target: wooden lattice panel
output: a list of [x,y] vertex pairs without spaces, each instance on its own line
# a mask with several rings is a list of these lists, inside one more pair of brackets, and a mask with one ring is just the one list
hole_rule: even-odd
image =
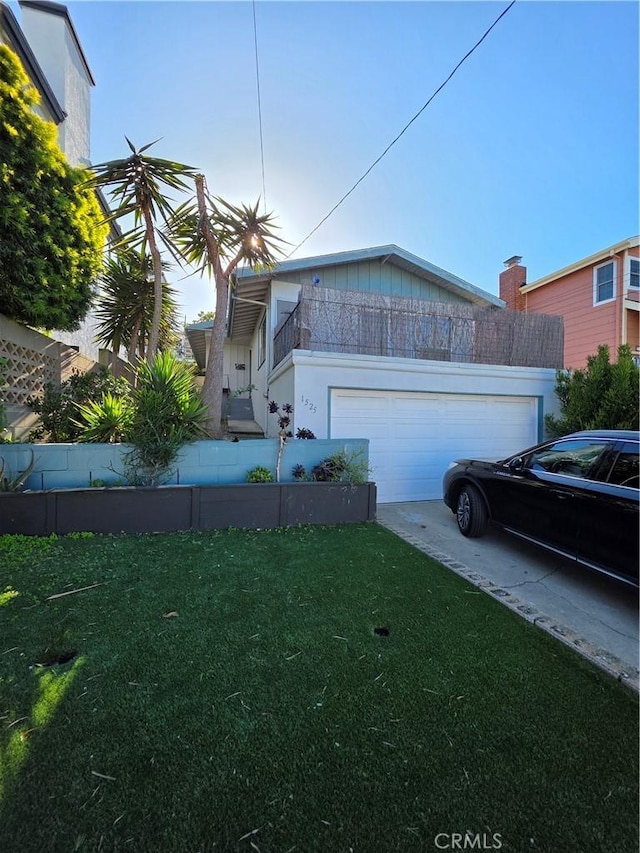
[[44,353],[7,340],[0,340],[0,359],[6,360],[4,371],[6,384],[3,389],[3,398],[8,405],[26,405],[27,397],[43,395],[46,382],[56,383],[57,375],[56,363],[53,358]]

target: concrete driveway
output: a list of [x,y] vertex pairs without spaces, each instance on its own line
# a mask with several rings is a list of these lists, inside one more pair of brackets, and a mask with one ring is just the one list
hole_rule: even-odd
[[441,500],[377,505],[377,521],[496,598],[522,616],[560,639],[621,680],[638,689],[639,662],[638,593],[633,590],[493,528],[480,539],[467,539],[459,533],[454,515]]

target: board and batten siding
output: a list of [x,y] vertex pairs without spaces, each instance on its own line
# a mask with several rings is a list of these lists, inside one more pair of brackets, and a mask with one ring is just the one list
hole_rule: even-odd
[[334,266],[314,268],[312,272],[308,270],[298,273],[278,273],[278,280],[299,284],[311,284],[314,276],[319,277],[319,286],[335,289],[378,293],[384,295],[397,295],[442,302],[468,302],[468,300],[435,283],[418,276],[391,263],[385,264],[378,260],[349,263]]

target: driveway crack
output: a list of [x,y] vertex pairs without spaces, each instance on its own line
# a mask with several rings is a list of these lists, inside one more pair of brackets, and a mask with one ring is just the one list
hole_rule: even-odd
[[506,590],[518,588],[525,585],[534,584],[538,584],[557,573],[559,568],[556,568],[542,576],[536,580],[527,580],[511,585],[502,585]]

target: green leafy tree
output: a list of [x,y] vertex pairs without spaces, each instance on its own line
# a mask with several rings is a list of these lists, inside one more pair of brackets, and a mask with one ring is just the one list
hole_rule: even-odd
[[55,125],[40,118],[34,111],[40,97],[31,84],[18,58],[6,45],[0,45],[0,307],[3,314],[17,321],[40,328],[70,330],[76,329],[89,308],[92,296],[92,284],[102,265],[103,250],[108,230],[94,192],[86,185],[87,171],[69,166],[57,143]]
[[148,251],[152,259],[154,292],[153,310],[146,356],[148,363],[152,362],[159,348],[162,320],[162,307],[164,298],[162,260],[159,244],[160,241],[174,258],[179,258],[168,234],[157,227],[158,218],[165,224],[175,211],[166,193],[171,190],[182,191],[186,188],[185,178],[193,173],[194,169],[183,164],[149,156],[144,153],[155,143],[151,143],[138,150],[127,138],[126,140],[132,154],[126,158],[106,162],[92,167],[94,175],[89,185],[109,189],[115,208],[107,221],[119,220],[124,217],[133,217],[133,227],[124,233],[117,246],[138,246],[143,255]]
[[640,370],[634,361],[630,347],[626,344],[619,347],[616,362],[611,364],[609,347],[605,345],[598,346],[597,354],[588,357],[586,370],[557,371],[556,392],[560,405],[560,417],[546,415],[545,422],[549,433],[553,437],[588,429],[638,429],[640,424],[639,399]]
[[[148,347],[154,307],[154,288],[152,260],[148,254],[141,255],[138,250],[124,246],[111,256],[105,264],[100,282],[100,289],[95,301],[95,315],[98,321],[96,340],[112,349],[114,356],[114,373],[117,373],[117,354],[122,346],[127,347],[129,363],[134,364],[137,356],[144,360]],[[160,350],[165,351],[175,344],[179,327],[176,291],[163,279],[163,295],[161,321],[158,345]],[[163,263],[163,272],[167,265]]]
[[253,206],[233,205],[220,198],[213,198],[207,193],[203,175],[195,175],[196,199],[180,206],[169,224],[171,232],[185,259],[214,277],[216,292],[216,305],[210,349],[202,392],[202,398],[208,410],[207,433],[211,438],[221,438],[223,434],[222,420],[223,416],[223,354],[230,286],[234,274],[240,263],[244,263],[253,268],[273,266],[280,251],[279,244],[285,242],[274,234],[273,214],[259,215],[259,201]]
[[200,310],[195,320],[192,321],[192,323],[196,324],[208,322],[212,322],[215,317],[215,312],[211,310]]

